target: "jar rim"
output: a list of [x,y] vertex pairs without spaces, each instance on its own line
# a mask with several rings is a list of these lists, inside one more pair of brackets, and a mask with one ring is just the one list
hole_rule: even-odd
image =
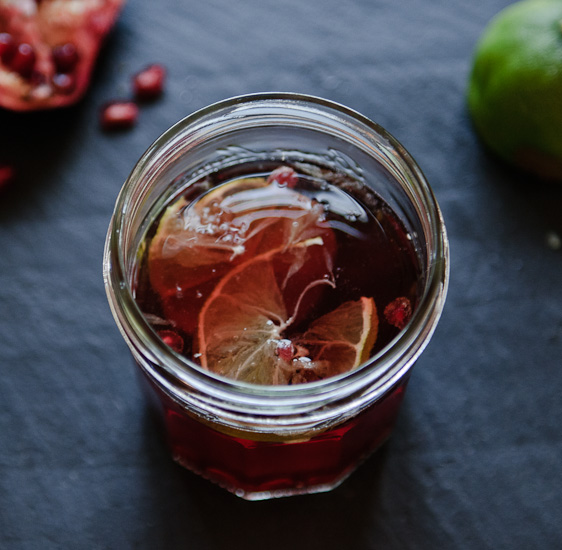
[[[354,110],[333,101],[310,95],[284,92],[268,92],[237,96],[217,102],[198,110],[179,121],[157,138],[141,157],[125,182],[118,196],[108,232],[104,252],[104,281],[113,315],[135,358],[143,354],[149,356],[151,373],[165,386],[173,378],[173,385],[178,384],[200,395],[209,393],[213,402],[229,401],[242,409],[249,406],[261,410],[276,410],[298,406],[306,396],[307,405],[320,406],[342,396],[364,395],[364,399],[372,398],[373,392],[381,395],[408,371],[428,343],[443,309],[449,278],[449,253],[447,236],[441,212],[432,190],[416,162],[398,140],[381,126]],[[426,284],[417,306],[408,325],[384,348],[359,367],[344,374],[305,384],[272,386],[258,385],[225,378],[210,371],[172,350],[162,342],[137,305],[131,288],[124,257],[124,230],[131,190],[147,170],[152,169],[163,149],[172,146],[178,135],[225,113],[232,117],[246,117],[251,109],[271,109],[274,105],[305,111],[312,108],[337,117],[349,124],[358,125],[366,132],[382,139],[388,143],[416,186],[430,221],[433,257],[425,267]]]

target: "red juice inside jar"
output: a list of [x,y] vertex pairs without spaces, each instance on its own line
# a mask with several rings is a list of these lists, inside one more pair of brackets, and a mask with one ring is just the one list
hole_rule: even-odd
[[[254,162],[242,164],[210,174],[178,193],[148,230],[140,251],[134,288],[135,301],[163,341],[176,352],[217,375],[252,384],[297,385],[313,383],[354,370],[370,357],[387,346],[408,322],[420,295],[420,264],[410,235],[395,213],[373,191],[342,173],[303,163]],[[335,486],[371,451],[388,438],[394,424],[407,381],[405,377],[362,412],[340,424],[295,437],[233,429],[192,413],[172,398],[154,379],[147,378],[147,386],[161,411],[172,455],[178,462],[229,489],[252,499],[265,495],[315,491]]]
[[278,438],[269,434],[262,436],[222,429],[217,424],[202,422],[200,418],[195,418],[148,377],[143,377],[142,381],[149,401],[157,412],[172,456],[179,464],[247,500],[259,500],[274,497],[327,491],[336,487],[352,473],[360,463],[387,440],[393,430],[404,395],[408,379],[403,379],[384,396],[359,414],[335,427],[304,439]]

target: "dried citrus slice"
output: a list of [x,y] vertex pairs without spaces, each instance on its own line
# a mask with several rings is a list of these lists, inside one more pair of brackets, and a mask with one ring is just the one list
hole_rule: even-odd
[[294,243],[318,236],[322,237],[327,250],[333,251],[335,245],[331,229],[323,225],[324,213],[322,205],[291,188],[278,185],[261,177],[236,179],[211,190],[198,200],[190,203],[184,198],[180,198],[165,211],[150,245],[148,255],[148,268],[151,286],[161,298],[165,315],[175,326],[189,334],[194,334],[198,314],[205,298],[222,276],[234,267],[251,257],[282,246],[289,247]]
[[[257,256],[236,267],[219,282],[200,312],[198,335],[199,359],[203,367],[221,375],[246,382],[258,384],[291,384],[322,378],[347,371],[356,367],[368,357],[377,336],[378,322],[374,301],[370,298],[345,303],[333,311],[317,319],[302,336],[289,339],[285,333],[293,324],[308,293],[317,286],[334,284],[327,275],[330,268],[323,264],[324,276],[318,271],[319,253],[324,248],[322,239],[317,237],[296,243],[289,248],[275,249]],[[300,288],[298,298],[287,308],[286,289],[296,290],[291,284],[293,277],[298,277]],[[298,276],[304,271],[308,277]]]
[[362,296],[359,300],[345,302],[335,310],[321,317],[314,322],[301,338],[295,340],[296,348],[311,361],[298,357],[299,365],[293,359],[293,383],[332,376],[352,370],[366,361],[369,357],[378,335],[378,318],[374,299]]
[[263,178],[248,178],[234,181],[210,191],[199,200],[191,203],[182,197],[168,207],[161,219],[150,245],[148,258],[151,284],[162,297],[175,293],[177,288],[189,288],[217,275],[211,269],[219,269],[229,265],[246,251],[247,242],[254,236],[247,233],[251,227],[245,224],[246,220],[232,212],[224,203],[230,195],[264,187],[267,181]]

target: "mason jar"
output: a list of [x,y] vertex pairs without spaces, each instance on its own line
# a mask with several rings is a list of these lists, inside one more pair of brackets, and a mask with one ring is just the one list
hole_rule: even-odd
[[[395,423],[413,365],[430,340],[443,309],[448,283],[449,262],[447,237],[439,206],[422,172],[403,146],[379,125],[347,107],[320,98],[289,93],[264,93],[231,98],[206,107],[178,122],[154,142],[136,164],[118,196],[108,232],[104,255],[104,280],[109,303],[116,322],[131,351],[148,398],[157,411],[172,457],[180,464],[241,497],[252,500],[331,490],[339,484],[368,456],[389,437]],[[173,349],[162,340],[141,311],[135,297],[139,253],[149,228],[172,200],[206,176],[227,168],[258,161],[289,162],[310,162],[319,167],[340,173],[383,199],[406,229],[419,263],[419,300],[408,323],[391,342],[360,366],[348,373],[305,384],[266,386],[229,379],[209,371]]]

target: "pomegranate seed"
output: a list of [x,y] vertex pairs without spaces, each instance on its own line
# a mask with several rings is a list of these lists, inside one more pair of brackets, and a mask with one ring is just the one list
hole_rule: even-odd
[[113,130],[126,129],[134,126],[137,120],[139,111],[138,107],[135,103],[126,101],[116,101],[107,104],[102,109],[100,119],[101,126],[105,130]]
[[388,323],[396,327],[400,330],[404,328],[409,321],[412,315],[412,307],[409,299],[404,297],[397,298],[387,305],[384,311],[384,315]]
[[284,361],[289,362],[293,359],[294,353],[294,348],[291,340],[287,339],[282,339],[277,341],[277,345],[276,352],[279,358]]
[[274,182],[281,187],[285,187],[294,188],[298,182],[298,176],[295,171],[291,168],[287,166],[282,166],[272,171],[268,178],[268,183],[272,183]]
[[0,33],[0,60],[5,64],[9,64],[16,50],[16,45],[12,35],[8,33]]
[[157,98],[162,94],[164,87],[164,83],[166,75],[166,71],[164,67],[158,64],[154,64],[147,67],[133,77],[133,86],[135,97],[140,100],[148,100]]
[[52,56],[57,72],[63,74],[72,72],[79,60],[78,52],[73,43],[66,43],[65,44],[57,46],[52,50]]
[[66,74],[57,74],[52,77],[52,82],[56,90],[60,93],[64,95],[69,95],[75,90],[76,86],[76,78],[72,75]]
[[11,60],[9,65],[11,69],[19,74],[24,78],[28,78],[32,73],[36,57],[34,48],[29,43],[20,43],[17,48]]
[[0,164],[0,190],[10,184],[14,179],[15,175],[15,171],[12,166]]
[[167,346],[171,348],[175,351],[179,353],[183,352],[184,343],[183,339],[180,335],[173,331],[169,330],[163,330],[158,332],[161,339]]

